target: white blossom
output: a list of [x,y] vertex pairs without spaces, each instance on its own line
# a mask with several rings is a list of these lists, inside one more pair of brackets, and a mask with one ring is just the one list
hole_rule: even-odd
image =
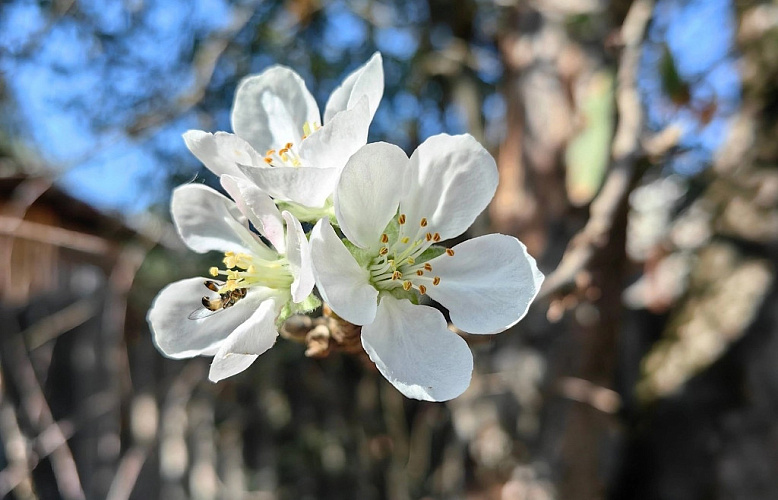
[[212,134],[192,129],[183,135],[187,146],[216,175],[228,174],[250,180],[276,200],[293,204],[290,209],[307,220],[317,220],[322,215],[314,210],[309,217],[304,207],[317,208],[325,206],[336,185],[341,171],[349,157],[367,142],[368,129],[383,94],[384,84],[381,54],[375,53],[370,60],[347,77],[331,95],[325,107],[323,121],[316,102],[300,76],[290,68],[276,64],[258,75],[245,78],[237,88],[231,118],[234,134],[219,132]]
[[[224,253],[223,268],[213,267],[209,270],[210,277],[199,277],[182,280],[168,285],[156,297],[148,314],[148,319],[156,346],[164,354],[173,358],[187,358],[201,355],[214,357],[208,377],[214,382],[243,371],[260,355],[275,344],[279,315],[305,308],[314,285],[308,242],[299,221],[287,212],[280,213],[270,198],[245,179],[224,175],[221,183],[234,201],[203,185],[185,185],[174,190],[171,205],[173,220],[182,239],[189,248],[200,253],[216,250]],[[273,246],[268,246],[249,226],[249,221]]]
[[409,159],[399,147],[384,143],[368,144],[355,153],[344,168],[335,193],[334,206],[338,223],[348,242],[342,241],[326,218],[319,221],[311,234],[311,251],[317,285],[322,297],[338,316],[362,327],[361,343],[382,374],[407,397],[441,402],[458,396],[468,387],[473,365],[472,355],[464,339],[448,329],[443,315],[432,307],[413,303],[424,294],[447,308],[453,325],[467,332],[477,334],[497,333],[510,327],[524,317],[544,278],[523,244],[510,235],[492,234],[472,239],[447,249],[434,245],[463,233],[494,196],[498,178],[496,166],[488,152],[469,135],[453,136],[439,135],[426,140]]

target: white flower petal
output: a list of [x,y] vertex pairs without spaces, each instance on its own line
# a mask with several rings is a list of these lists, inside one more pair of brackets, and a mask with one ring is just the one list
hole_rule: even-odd
[[382,294],[374,323],[363,326],[361,339],[366,352],[385,378],[407,397],[431,401],[446,401],[459,396],[469,385],[473,367],[472,354],[464,339],[448,329],[443,315],[432,307],[413,304],[406,299],[398,300],[389,295]]
[[428,138],[411,156],[404,190],[406,194],[400,204],[400,213],[405,213],[410,224],[418,224],[422,217],[427,217],[431,232],[439,232],[443,240],[460,235],[469,227],[493,197],[498,181],[498,174],[495,162],[491,155],[470,135],[452,136],[441,134]]
[[321,168],[343,168],[351,155],[366,144],[370,122],[370,118],[367,98],[363,97],[351,108],[338,114],[330,121],[307,137],[300,145],[299,154],[310,167]]
[[230,334],[221,345],[213,360],[209,374],[209,380],[216,382],[241,372],[251,365],[257,357],[272,347],[278,335],[275,320],[280,310],[282,303],[276,300],[269,299],[262,302],[250,317]]
[[261,154],[272,148],[277,149],[287,142],[299,143],[302,137],[304,123],[320,122],[318,106],[299,75],[289,68],[282,66],[273,66],[258,75],[249,77],[241,81],[236,92],[232,113],[232,126],[235,133],[247,141]]
[[378,292],[369,282],[368,270],[361,268],[332,228],[328,219],[321,219],[314,228],[311,234],[311,253],[318,289],[324,300],[338,316],[356,325],[362,325],[372,322],[376,313]]
[[347,238],[361,248],[377,249],[380,245],[380,236],[387,225],[396,214],[402,192],[404,171],[408,163],[408,158],[400,148],[391,144],[379,142],[365,145],[351,157],[343,171],[336,189],[334,205],[337,218],[343,232]]
[[254,225],[261,235],[269,240],[279,254],[286,253],[284,229],[284,224],[281,214],[272,199],[254,184],[241,175],[241,177],[235,177],[228,175],[223,175],[220,179],[222,187],[234,200],[239,209]]
[[147,317],[156,346],[166,356],[179,359],[203,355],[213,355],[218,349],[221,343],[229,334],[250,317],[259,304],[268,297],[269,293],[267,289],[254,288],[242,299],[232,306],[209,316],[198,319],[189,319],[190,314],[202,307],[201,297],[215,295],[204,287],[204,282],[210,279],[197,277],[175,282],[163,288],[154,300]]
[[464,331],[481,334],[496,333],[505,330],[523,318],[539,290],[544,278],[533,257],[528,254],[524,245],[514,237],[500,234],[491,234],[466,241],[454,247],[454,256],[444,254],[430,261],[433,269],[432,274],[441,277],[440,285],[427,287],[427,294],[449,310],[452,323]]
[[346,77],[341,85],[333,91],[325,107],[324,116],[324,123],[328,122],[339,112],[351,108],[363,96],[367,96],[369,104],[370,119],[374,116],[383,94],[384,88],[384,77],[381,54],[376,52],[365,64]]
[[296,303],[302,302],[312,291],[315,284],[311,259],[310,246],[300,222],[290,213],[284,210],[283,217],[286,222],[287,234],[286,246],[287,248],[287,257],[294,280],[291,286],[292,300]]
[[250,144],[236,135],[223,132],[213,134],[198,130],[189,130],[183,136],[184,141],[191,152],[210,170],[218,176],[227,174],[239,177],[244,177],[237,164],[251,165],[260,165],[263,158],[252,148]]
[[295,202],[305,206],[315,208],[323,206],[336,187],[340,173],[340,168],[275,167],[269,168],[258,168],[241,166],[242,172],[263,191],[278,200]]
[[234,202],[209,187],[198,184],[181,185],[173,191],[171,202],[171,213],[178,232],[187,246],[195,252],[202,253],[215,250],[223,252],[231,251],[267,255],[271,251],[254,236],[245,225],[246,220]]

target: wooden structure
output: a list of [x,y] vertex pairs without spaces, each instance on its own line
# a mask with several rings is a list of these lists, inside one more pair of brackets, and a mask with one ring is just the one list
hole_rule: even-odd
[[124,338],[127,296],[134,278],[149,249],[163,241],[175,242],[162,222],[151,228],[132,228],[117,217],[105,214],[54,186],[50,178],[18,175],[0,179],[0,438],[6,463],[0,462],[0,498],[12,493],[15,498],[105,498],[113,486],[120,457],[125,381],[127,359]]

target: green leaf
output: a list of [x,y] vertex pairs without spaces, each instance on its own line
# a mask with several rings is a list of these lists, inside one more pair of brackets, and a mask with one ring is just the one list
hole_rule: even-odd
[[583,121],[583,127],[570,141],[565,152],[567,193],[572,204],[580,206],[589,203],[600,188],[610,160],[610,151],[614,127],[614,79],[611,73],[603,70],[593,75],[579,97],[579,108]]

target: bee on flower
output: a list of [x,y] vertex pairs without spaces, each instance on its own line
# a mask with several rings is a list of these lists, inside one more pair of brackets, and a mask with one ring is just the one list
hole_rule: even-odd
[[[197,356],[214,356],[209,375],[211,381],[218,381],[243,371],[261,354],[274,345],[278,334],[278,325],[292,313],[311,311],[320,303],[311,293],[314,285],[308,242],[300,222],[288,212],[281,213],[270,198],[247,180],[224,175],[221,179],[222,185],[234,201],[203,185],[185,185],[174,190],[171,205],[172,217],[180,236],[188,247],[198,253],[213,251],[223,252],[222,266],[212,266],[208,272],[209,276],[185,279],[168,285],[156,297],[148,314],[148,319],[156,346],[164,354],[172,358],[187,358]],[[259,234],[251,230],[249,222],[255,227]],[[271,244],[266,244],[260,235]]]

